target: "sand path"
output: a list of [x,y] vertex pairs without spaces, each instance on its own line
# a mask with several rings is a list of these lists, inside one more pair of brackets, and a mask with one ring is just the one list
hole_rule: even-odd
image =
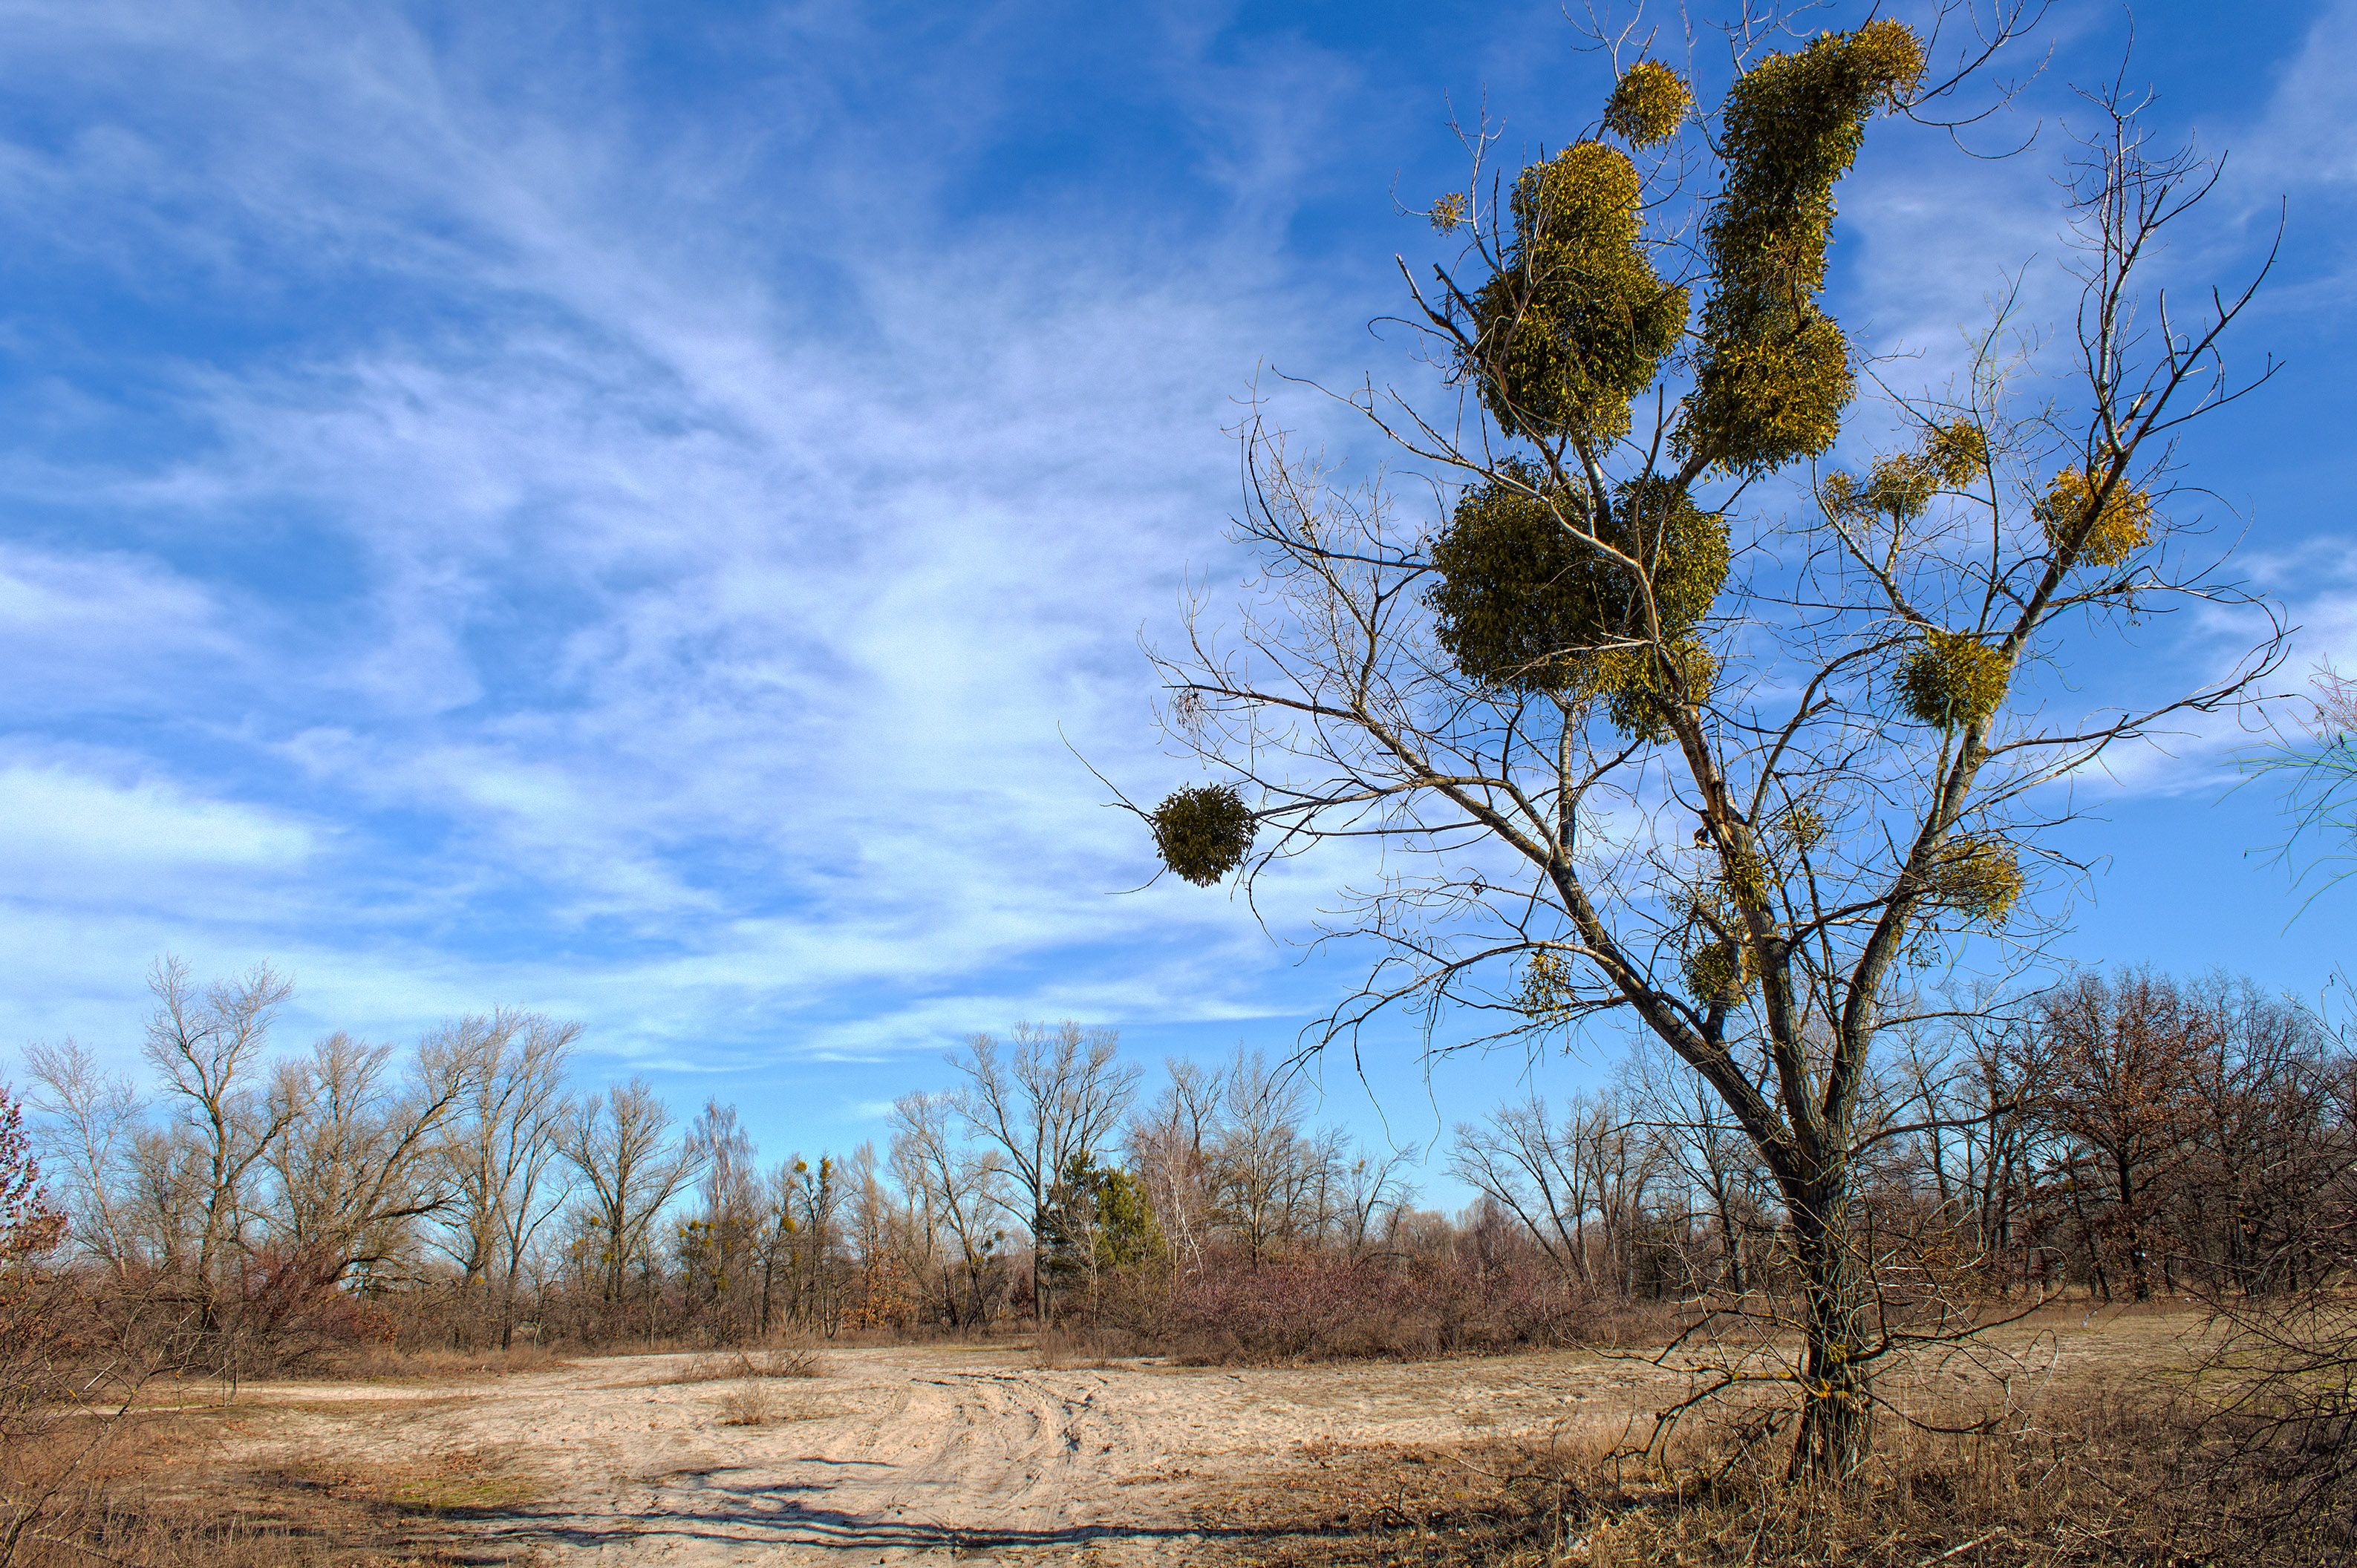
[[1016,1556],[1168,1563],[1226,1533],[1218,1498],[1348,1445],[1424,1444],[1625,1419],[1643,1369],[1570,1353],[1489,1361],[1234,1370],[1136,1362],[1049,1370],[1008,1349],[926,1348],[827,1350],[821,1379],[760,1380],[774,1419],[758,1427],[729,1424],[728,1399],[744,1381],[680,1381],[694,1357],[606,1358],[544,1373],[425,1384],[248,1386],[237,1402],[248,1412],[242,1460],[293,1467],[328,1464],[344,1477],[431,1472],[461,1485],[470,1471],[510,1473],[528,1483],[526,1501],[465,1518],[463,1532],[533,1563],[852,1563]]
[[[530,1375],[411,1383],[250,1385],[240,1394],[236,1460],[293,1475],[330,1473],[338,1485],[438,1511],[442,1536],[489,1560],[551,1564],[888,1563],[931,1559],[1183,1563],[1243,1528],[1232,1520],[1239,1488],[1282,1498],[1286,1481],[1349,1449],[1453,1445],[1466,1439],[1551,1432],[1603,1437],[1643,1421],[1676,1380],[1642,1362],[1578,1351],[1421,1363],[1239,1369],[1180,1368],[1151,1360],[1047,1369],[1019,1348],[932,1347],[822,1351],[820,1379],[695,1380],[700,1357],[602,1357]],[[2173,1319],[2097,1321],[2058,1315],[2009,1334],[2072,1384],[2143,1380],[2179,1341]],[[732,1424],[731,1397],[758,1386],[770,1407],[765,1424]]]

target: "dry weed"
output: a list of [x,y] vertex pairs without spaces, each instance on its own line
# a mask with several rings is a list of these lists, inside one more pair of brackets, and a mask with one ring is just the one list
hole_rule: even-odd
[[763,1382],[749,1380],[734,1386],[724,1394],[719,1402],[722,1412],[722,1424],[744,1427],[757,1427],[768,1424],[777,1417],[770,1391]]
[[536,1500],[544,1490],[537,1479],[514,1468],[503,1455],[479,1448],[445,1450],[405,1463],[310,1461],[288,1468],[287,1477],[300,1484],[319,1487],[342,1499],[407,1513],[457,1516],[508,1510]]
[[1322,1455],[1317,1470],[1239,1509],[1239,1520],[1291,1539],[1256,1554],[1262,1561],[1307,1568],[1415,1564],[1428,1568],[1626,1568],[1674,1563],[1685,1568],[1903,1568],[1952,1563],[1972,1568],[2074,1568],[2085,1564],[2233,1564],[2234,1568],[2282,1568],[2357,1561],[2357,1523],[2317,1514],[2288,1527],[2256,1506],[2265,1499],[2216,1484],[2198,1453],[2199,1432],[2182,1408],[2093,1397],[2004,1434],[1972,1438],[1908,1432],[1892,1436],[1870,1471],[1847,1488],[1788,1485],[1781,1445],[1744,1454],[1698,1442],[1648,1474],[1631,1473],[1598,1446],[1502,1444]]
[[512,1508],[536,1493],[531,1483],[483,1452],[451,1452],[403,1466],[317,1460],[263,1473],[223,1468],[218,1464],[216,1413],[120,1417],[124,1430],[65,1492],[56,1493],[8,1568],[90,1568],[92,1563],[129,1564],[143,1568],[371,1568],[382,1564],[450,1563],[449,1525],[473,1514]]
[[1097,1327],[1082,1328],[1058,1327],[1040,1330],[1033,1339],[1034,1364],[1044,1370],[1063,1370],[1078,1367],[1103,1369],[1115,1365],[1121,1358],[1136,1355],[1135,1337],[1125,1332]]
[[827,1375],[821,1359],[814,1351],[800,1347],[772,1347],[752,1359],[756,1376],[777,1379],[815,1379]]
[[807,1348],[796,1347],[778,1347],[757,1352],[738,1350],[697,1357],[673,1375],[659,1380],[662,1384],[771,1379],[815,1379],[826,1375],[819,1356]]
[[572,1364],[537,1343],[523,1343],[504,1350],[496,1348],[470,1350],[433,1348],[404,1350],[384,1346],[365,1346],[324,1360],[309,1371],[315,1379],[337,1381],[383,1381],[430,1380],[467,1377],[504,1377],[526,1373],[561,1370]]

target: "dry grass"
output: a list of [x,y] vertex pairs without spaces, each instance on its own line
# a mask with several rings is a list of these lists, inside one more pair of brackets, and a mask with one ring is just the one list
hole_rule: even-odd
[[291,1466],[273,1477],[296,1489],[316,1489],[339,1500],[401,1514],[443,1517],[461,1517],[507,1511],[536,1502],[544,1495],[538,1479],[514,1467],[505,1455],[481,1449],[454,1449],[398,1464],[373,1462],[359,1465],[331,1460],[311,1460]]
[[757,1427],[769,1424],[777,1418],[777,1409],[767,1385],[759,1381],[747,1381],[732,1388],[724,1394],[719,1402],[722,1412],[722,1425]]
[[1286,1539],[1245,1555],[1288,1568],[1634,1568],[1660,1563],[1705,1568],[2070,1568],[2092,1564],[2231,1564],[2234,1568],[2290,1568],[2357,1561],[2357,1522],[2335,1517],[2269,1519],[2264,1497],[2207,1464],[2202,1434],[2176,1405],[2090,1397],[1993,1436],[1961,1437],[1907,1431],[1887,1439],[1879,1460],[1850,1488],[1787,1485],[1781,1443],[1745,1454],[1708,1437],[1689,1444],[1668,1464],[1641,1469],[1613,1459],[1600,1444],[1467,1444],[1462,1446],[1304,1452],[1314,1470],[1240,1510],[1242,1518]]
[[[451,1452],[397,1466],[355,1466],[324,1458],[265,1470],[243,1470],[220,1463],[221,1422],[200,1415],[156,1414],[123,1417],[112,1438],[53,1494],[10,1568],[87,1568],[97,1563],[147,1568],[374,1568],[393,1564],[444,1564],[484,1560],[464,1547],[456,1528],[465,1519],[516,1507],[537,1496],[537,1487],[490,1454]],[[60,1433],[54,1454],[22,1454],[6,1481],[12,1489],[38,1483],[35,1469],[68,1458],[82,1434]]]
[[1081,1367],[1102,1369],[1140,1353],[1135,1336],[1115,1329],[1056,1327],[1043,1328],[1035,1335],[1032,1347],[1034,1364],[1042,1369],[1060,1370]]
[[573,1363],[540,1345],[526,1342],[503,1350],[495,1348],[468,1350],[440,1348],[404,1350],[384,1346],[360,1347],[323,1359],[300,1374],[309,1380],[352,1381],[440,1380],[472,1377],[499,1377],[564,1369]]
[[665,1384],[775,1379],[816,1379],[826,1375],[821,1358],[813,1351],[800,1347],[779,1347],[759,1351],[737,1350],[698,1357],[679,1370],[659,1380]]
[[753,1427],[820,1419],[841,1411],[825,1409],[806,1401],[783,1399],[767,1380],[749,1380],[736,1383],[722,1393],[716,1402],[720,1413],[719,1424],[726,1426]]

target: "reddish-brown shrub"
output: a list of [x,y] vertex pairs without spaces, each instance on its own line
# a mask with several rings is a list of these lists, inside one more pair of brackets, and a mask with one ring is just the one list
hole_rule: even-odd
[[1582,1337],[1592,1314],[1550,1269],[1523,1262],[1483,1264],[1458,1253],[1345,1252],[1321,1250],[1251,1260],[1239,1254],[1216,1255],[1169,1282],[1166,1308],[1148,1331],[1169,1351],[1193,1362],[1280,1361],[1367,1358],[1406,1359],[1566,1343]]

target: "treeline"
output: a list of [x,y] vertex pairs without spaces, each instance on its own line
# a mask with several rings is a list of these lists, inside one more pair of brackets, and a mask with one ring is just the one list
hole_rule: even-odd
[[[2187,983],[2142,969],[2085,975],[2025,1004],[1930,1016],[1894,1034],[1862,1102],[1864,1247],[1874,1249],[1877,1278],[1905,1292],[2013,1295],[2082,1288],[2104,1302],[2191,1292],[2210,1300],[2284,1296],[2333,1283],[2357,1228],[2357,1060],[2313,1009],[2221,974]],[[1779,1287],[1782,1216],[1773,1183],[1720,1104],[1681,1063],[1641,1050],[1611,1090],[1577,1098],[1557,1114],[1535,1099],[1459,1132],[1451,1166],[1584,1288],[1698,1298]]]
[[[16,1251],[82,1282],[91,1301],[173,1325],[206,1360],[256,1368],[365,1340],[466,1348],[678,1339],[723,1345],[796,1334],[981,1332],[1014,1318],[1167,1330],[1176,1313],[1214,1337],[1247,1299],[1187,1289],[1235,1259],[1271,1276],[1302,1256],[1361,1259],[1409,1244],[1445,1259],[1457,1237],[1447,1222],[1409,1211],[1399,1154],[1373,1157],[1308,1121],[1306,1086],[1249,1056],[1215,1070],[1178,1062],[1159,1099],[1140,1103],[1141,1074],[1118,1059],[1114,1033],[1065,1025],[969,1039],[945,1087],[899,1101],[883,1146],[763,1161],[735,1107],[712,1101],[684,1122],[641,1079],[582,1095],[570,1089],[577,1026],[511,1009],[450,1022],[404,1050],[335,1033],[296,1053],[274,1052],[272,1028],[290,987],[266,967],[234,981],[201,985],[177,961],[154,972],[145,1084],[106,1070],[84,1047],[32,1046],[23,1058],[28,1133],[15,1167],[60,1210]],[[1300,1318],[1319,1318],[1307,1286]]]
[[[1681,1305],[1782,1293],[1781,1212],[1747,1144],[1682,1063],[1641,1051],[1611,1087],[1553,1112],[1536,1099],[1458,1131],[1448,1166],[1482,1197],[1456,1218],[1416,1208],[1403,1175],[1415,1152],[1371,1153],[1312,1121],[1304,1081],[1242,1052],[1219,1069],[1177,1060],[1152,1101],[1110,1032],[1065,1025],[971,1038],[939,1087],[899,1101],[883,1147],[763,1161],[733,1107],[712,1101],[683,1122],[641,1080],[583,1095],[569,1088],[577,1026],[514,1010],[451,1022],[404,1051],[336,1034],[284,1056],[270,1042],[288,986],[268,970],[206,986],[169,961],[155,972],[145,1086],[106,1072],[79,1047],[30,1047],[25,1059],[30,1138],[14,1157],[16,1254],[78,1281],[92,1304],[170,1322],[200,1359],[258,1367],[363,1341],[472,1348],[656,1340],[738,1344],[787,1335],[976,1333],[1021,1318],[1211,1357],[1426,1352],[1581,1337],[1634,1303]],[[2188,984],[2137,972],[2085,977],[2024,1007],[1968,1009],[1896,1032],[1867,1102],[1869,1225],[1883,1279],[1920,1292],[2012,1295],[2079,1286],[2111,1300],[2189,1289],[2250,1296],[2319,1286],[2357,1211],[2357,1066],[2312,1010],[2221,978]]]

